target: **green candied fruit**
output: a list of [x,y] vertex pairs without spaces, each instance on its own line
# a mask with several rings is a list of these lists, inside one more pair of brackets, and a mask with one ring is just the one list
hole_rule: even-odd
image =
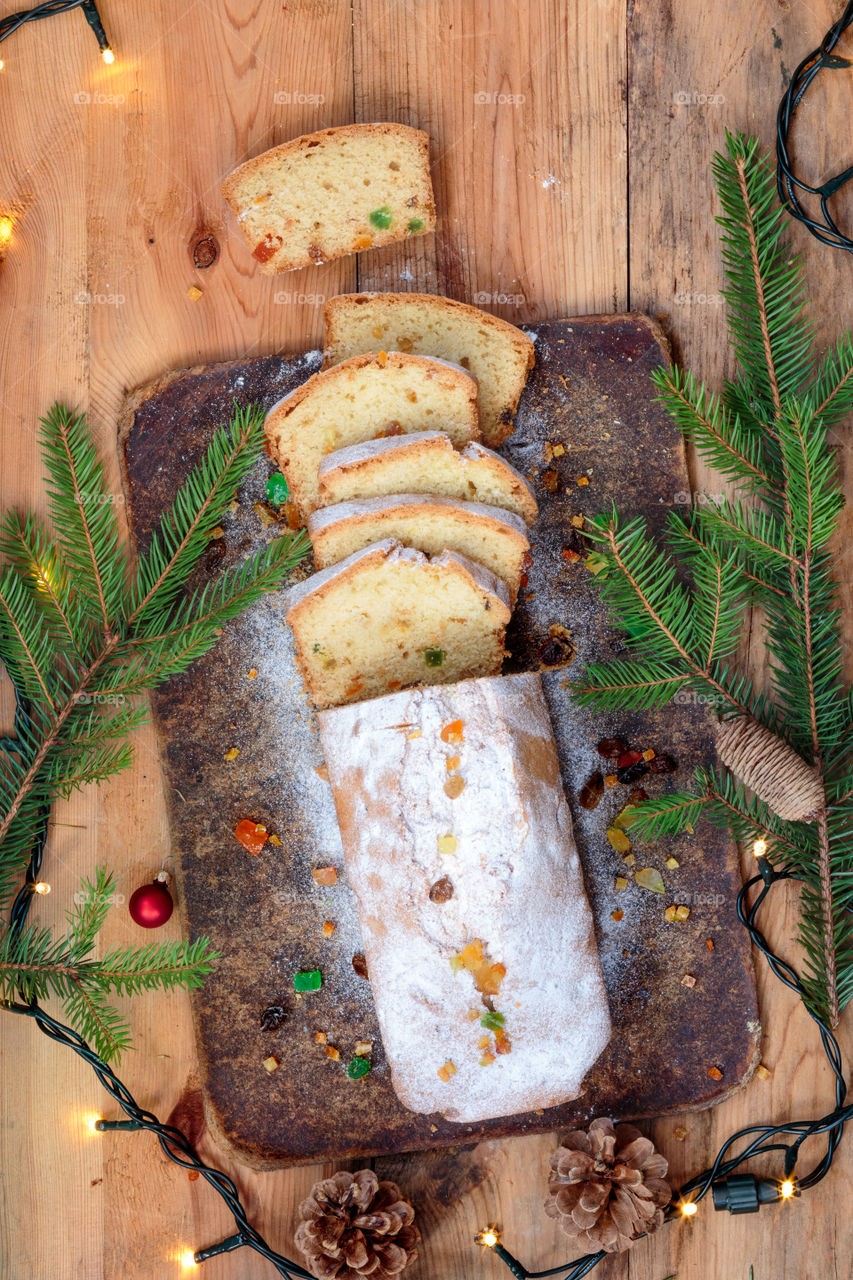
[[503,1028],[505,1020],[504,1015],[498,1012],[490,1010],[480,1015],[480,1025],[489,1030],[496,1031]]
[[346,1069],[346,1072],[349,1078],[354,1080],[363,1078],[370,1072],[371,1068],[370,1062],[365,1057],[354,1057],[349,1063]]
[[392,220],[392,211],[387,205],[383,205],[369,213],[369,221],[372,226],[378,229],[387,229],[391,226]]
[[266,496],[269,502],[276,506],[280,506],[288,500],[289,494],[289,487],[285,478],[282,474],[278,473],[269,477],[266,484]]
[[428,667],[435,668],[442,666],[446,655],[442,649],[427,648],[424,653],[425,662]]
[[298,992],[307,992],[319,990],[322,986],[322,976],[319,970],[297,972],[294,976],[294,989]]
[[416,234],[424,230],[424,221],[420,218],[412,218],[407,225],[407,231],[411,234]]

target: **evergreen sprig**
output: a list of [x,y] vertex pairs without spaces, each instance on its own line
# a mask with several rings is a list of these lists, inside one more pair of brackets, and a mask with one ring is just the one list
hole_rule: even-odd
[[[695,693],[724,716],[750,716],[787,742],[823,779],[825,801],[814,823],[783,821],[725,770],[698,772],[692,789],[645,801],[633,813],[633,827],[641,836],[674,835],[704,814],[744,842],[765,838],[782,862],[803,879],[800,935],[806,954],[806,987],[813,1009],[833,1026],[853,990],[853,692],[844,686],[839,604],[830,546],[844,501],[829,433],[853,407],[853,338],[846,334],[819,362],[814,358],[812,330],[805,313],[805,281],[800,262],[786,246],[772,171],[756,139],[730,134],[712,166],[720,197],[728,327],[739,370],[718,395],[674,366],[653,375],[658,397],[685,436],[734,489],[730,496],[680,515],[670,512],[661,547],[640,520],[625,519],[615,508],[588,523],[586,530],[594,541],[595,581],[629,637],[630,651],[616,662],[591,664],[573,690],[583,704],[608,711],[657,706]],[[734,664],[749,606],[757,601],[764,606],[771,690],[761,693]]]
[[[147,718],[147,706],[138,696],[187,667],[213,646],[223,625],[281,583],[307,553],[306,535],[287,532],[200,588],[190,581],[236,490],[260,456],[263,440],[261,407],[235,408],[231,421],[216,432],[201,463],[190,474],[135,566],[120,538],[114,504],[83,415],[56,404],[42,422],[41,447],[48,479],[50,530],[31,514],[7,513],[0,521],[0,658],[19,699],[14,735],[0,740],[0,910],[6,911],[19,889],[32,849],[42,837],[46,813],[55,799],[129,768],[134,756],[127,736]],[[112,995],[200,985],[216,957],[207,938],[113,950],[98,960],[92,954],[112,893],[113,878],[103,869],[83,885],[63,937],[34,924],[0,926],[0,1000],[60,998],[69,1021],[107,1061],[129,1047],[128,1023],[109,1001]]]

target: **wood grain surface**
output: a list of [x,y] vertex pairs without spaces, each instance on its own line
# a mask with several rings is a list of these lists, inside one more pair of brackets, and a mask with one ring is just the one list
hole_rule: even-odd
[[[727,368],[709,159],[727,127],[754,130],[771,146],[776,105],[791,70],[838,15],[830,0],[633,1],[525,0],[306,0],[261,4],[254,0],[102,0],[103,15],[118,57],[106,68],[79,12],[26,27],[3,46],[0,203],[18,219],[0,276],[5,341],[0,352],[3,503],[44,505],[33,427],[56,396],[87,406],[117,494],[116,420],[124,393],[169,367],[313,346],[321,333],[318,297],[354,287],[438,289],[525,323],[567,314],[634,308],[663,316],[678,351],[710,378]],[[91,1135],[84,1120],[105,1104],[90,1071],[27,1025],[7,1017],[4,1027],[0,1156],[3,1180],[1,1274],[8,1280],[166,1280],[180,1275],[179,1252],[224,1238],[234,1225],[207,1187],[169,1164],[146,1135]],[[430,130],[440,221],[439,232],[402,248],[276,278],[260,277],[229,223],[217,189],[220,178],[242,159],[313,127],[385,116]],[[417,1202],[426,1241],[411,1280],[497,1280],[508,1273],[470,1244],[478,1226],[499,1220],[511,1250],[535,1268],[554,1265],[570,1253],[541,1209],[551,1134],[381,1161],[381,1173],[398,1178]],[[597,1270],[603,1280],[727,1280],[847,1277],[853,1252],[853,1148],[845,1144],[821,1190],[753,1219],[715,1215],[710,1207]],[[47,863],[53,894],[39,905],[39,919],[59,923],[81,875],[108,861],[126,897],[158,867],[168,848],[163,791],[151,728],[137,735],[134,772],[56,809]],[[698,1170],[732,1130],[747,1122],[819,1115],[831,1105],[830,1076],[804,1013],[759,965],[766,1063],[772,1073],[710,1112],[656,1122],[651,1131],[670,1158],[674,1181]],[[221,1158],[198,1124],[198,1080],[187,998],[177,995],[139,998],[131,1010],[138,1052],[127,1056],[121,1073],[142,1103],[164,1117],[176,1107],[210,1160]],[[850,75],[836,72],[804,113],[795,140],[810,169],[825,175],[850,163]],[[251,1218],[277,1248],[291,1250],[296,1206],[324,1165],[262,1175],[232,1166]],[[824,344],[853,322],[849,257],[823,248],[792,226],[806,264],[819,339]],[[243,1251],[207,1263],[211,1280],[264,1280],[271,1269]],[[771,940],[793,957],[794,890],[767,925]],[[103,946],[138,940],[125,908],[116,906],[103,932]],[[848,514],[835,563],[847,604],[851,585]],[[192,246],[212,234],[220,249],[212,268],[195,267]],[[717,492],[718,479],[695,467],[695,491]],[[757,624],[746,647],[760,675],[761,641]],[[850,491],[849,433],[837,433]],[[848,1015],[841,1041],[853,1048]]]

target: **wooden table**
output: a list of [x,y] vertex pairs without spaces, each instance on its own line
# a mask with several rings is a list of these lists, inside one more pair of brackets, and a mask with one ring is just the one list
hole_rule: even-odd
[[[776,104],[790,71],[840,11],[826,0],[683,0],[677,5],[622,0],[353,0],[291,0],[287,3],[102,0],[117,62],[105,67],[80,13],[29,26],[4,45],[1,205],[18,216],[0,282],[5,341],[0,359],[4,504],[43,505],[34,433],[37,420],[55,397],[87,407],[116,492],[115,420],[124,392],[168,367],[317,344],[322,326],[318,297],[356,288],[422,288],[477,302],[516,322],[633,308],[665,316],[680,356],[712,380],[727,367],[709,161],[727,127],[756,131],[771,145]],[[179,1252],[224,1238],[233,1224],[213,1193],[168,1162],[146,1135],[91,1134],[85,1122],[105,1104],[90,1070],[21,1020],[5,1018],[0,1155],[5,1184],[2,1275],[10,1280],[167,1279],[181,1274]],[[259,276],[226,218],[218,181],[234,164],[294,135],[352,120],[397,119],[430,131],[440,226],[437,236],[276,279]],[[418,1204],[425,1243],[410,1280],[495,1280],[509,1273],[470,1244],[477,1227],[498,1220],[511,1250],[534,1267],[552,1266],[570,1254],[541,1208],[551,1135],[382,1161],[380,1173],[398,1179]],[[675,1225],[595,1273],[638,1280],[748,1280],[848,1275],[853,1254],[853,1142],[847,1141],[821,1191],[752,1219],[715,1215],[707,1202],[690,1225]],[[39,903],[38,919],[58,923],[81,875],[104,861],[116,870],[124,897],[153,874],[170,847],[153,732],[138,733],[133,772],[56,810],[47,863],[53,894]],[[759,965],[769,1080],[758,1080],[716,1110],[653,1125],[676,1182],[702,1167],[724,1137],[743,1123],[818,1115],[831,1106],[830,1076],[803,1011]],[[127,1056],[121,1072],[138,1099],[164,1118],[181,1101],[186,1121],[198,1085],[188,1001],[175,995],[136,999],[131,1013],[138,1052]],[[324,1167],[261,1175],[232,1167],[252,1220],[276,1248],[291,1251],[296,1206]],[[827,342],[853,321],[850,257],[824,249],[792,225],[808,269],[819,338]],[[835,172],[853,159],[839,150],[850,135],[849,74],[836,75],[803,122],[812,174],[822,172],[826,123],[835,138]],[[245,1250],[205,1264],[211,1280],[262,1279],[272,1270]],[[791,955],[797,896],[779,902],[768,932]],[[139,940],[124,907],[114,909],[103,931],[102,946]],[[193,266],[193,245],[208,235],[218,240],[219,258],[208,270]],[[720,482],[696,467],[695,489],[716,492]],[[843,596],[849,598],[849,556],[838,556]],[[204,1134],[199,1149],[215,1163],[220,1154]],[[749,650],[759,663],[762,643],[756,629]],[[849,1015],[841,1038],[853,1049]]]

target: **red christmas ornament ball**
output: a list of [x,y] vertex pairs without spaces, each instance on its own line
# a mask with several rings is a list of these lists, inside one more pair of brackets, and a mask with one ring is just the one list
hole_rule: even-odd
[[153,883],[142,886],[133,893],[129,902],[129,912],[135,923],[144,928],[158,928],[169,920],[173,911],[173,900],[165,882],[165,873],[160,873],[163,879],[157,878]]

